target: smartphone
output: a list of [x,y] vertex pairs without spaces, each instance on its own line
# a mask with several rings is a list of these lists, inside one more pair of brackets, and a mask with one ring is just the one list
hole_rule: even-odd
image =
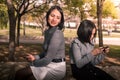
[[103,46],[103,50],[105,53],[105,49],[109,48],[109,46]]

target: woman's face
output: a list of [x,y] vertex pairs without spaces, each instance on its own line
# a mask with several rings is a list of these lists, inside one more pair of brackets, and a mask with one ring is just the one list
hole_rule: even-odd
[[56,9],[54,9],[50,14],[48,18],[48,23],[53,27],[57,26],[59,24],[61,20],[61,16],[60,12]]
[[96,31],[95,27],[92,31],[91,37],[90,40],[92,40],[93,39],[96,32]]

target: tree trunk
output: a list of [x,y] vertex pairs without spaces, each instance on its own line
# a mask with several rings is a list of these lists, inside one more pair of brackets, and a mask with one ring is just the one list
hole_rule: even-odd
[[8,9],[9,23],[10,28],[9,29],[9,60],[11,61],[15,61],[14,52],[15,54],[15,35],[16,23],[15,12],[12,2],[12,0],[6,0],[7,7]]
[[23,35],[26,36],[26,32],[24,31],[26,31],[25,22],[26,18],[24,17],[22,18],[24,19],[23,26]]
[[17,26],[17,46],[19,46],[19,42],[20,34],[20,25],[21,17],[22,16],[18,15],[18,19]]
[[103,41],[102,28],[102,9],[104,0],[97,0],[97,13],[98,23],[97,21],[98,25],[98,31],[99,43],[99,47],[103,46]]
[[23,28],[23,35],[26,36],[26,30],[25,23],[24,21]]

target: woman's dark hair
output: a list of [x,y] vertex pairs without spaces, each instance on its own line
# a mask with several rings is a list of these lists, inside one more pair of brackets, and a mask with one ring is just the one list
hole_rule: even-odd
[[[91,44],[92,44],[90,40],[92,33],[93,29],[95,28],[96,30],[96,27],[94,23],[92,21],[88,20],[83,20],[80,24],[78,30],[77,31],[78,39],[84,44],[86,42],[90,43]],[[94,37],[95,39],[96,36],[96,31]]]
[[64,28],[64,17],[62,9],[58,6],[52,6],[48,11],[46,15],[47,26],[50,27],[51,27],[51,26],[48,21],[48,18],[51,12],[55,9],[56,9],[60,12],[61,16],[61,20],[59,24],[56,26],[58,26],[60,30]]

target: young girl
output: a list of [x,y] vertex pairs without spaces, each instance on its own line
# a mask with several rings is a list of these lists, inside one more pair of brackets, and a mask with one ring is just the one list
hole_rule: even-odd
[[77,78],[75,79],[78,80],[116,80],[113,78],[105,72],[100,69],[96,67],[95,66],[95,65],[100,63],[105,57],[108,52],[109,52],[109,48],[103,49],[105,48],[94,48],[94,41],[96,34],[97,30],[95,24],[89,20],[83,20],[80,25],[77,31],[77,33],[78,37],[74,40],[72,42],[70,48],[70,58],[71,66],[73,77]]
[[39,55],[34,56],[30,54],[29,53],[26,57],[27,59],[31,64],[30,66],[21,70],[17,71],[15,76],[15,80],[35,80],[33,79],[40,80],[62,80],[64,78],[66,71],[65,54],[65,45],[64,36],[62,30],[64,28],[63,24],[64,26],[64,18],[62,9],[58,6],[52,6],[47,13],[46,17],[47,27],[48,25],[48,30],[45,31],[45,38],[43,46],[44,52]]

